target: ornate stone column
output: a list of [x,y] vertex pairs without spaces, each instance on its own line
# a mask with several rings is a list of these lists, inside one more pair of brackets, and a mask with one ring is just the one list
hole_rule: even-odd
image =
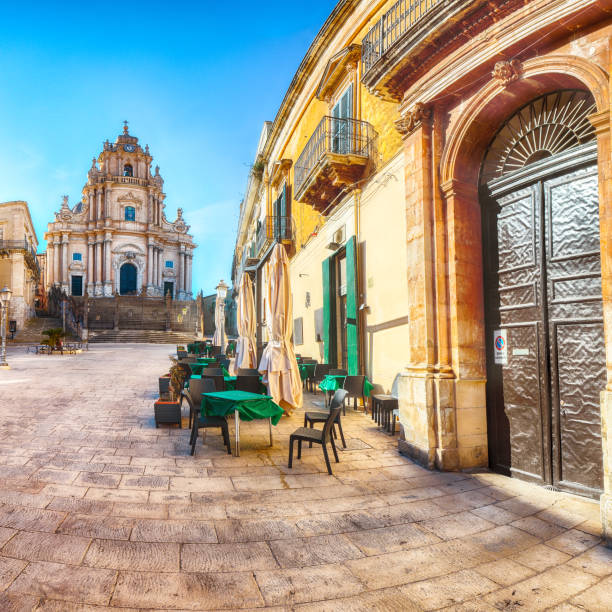
[[103,294],[102,260],[103,259],[102,255],[103,239],[101,235],[96,236],[95,252],[96,250],[95,263],[95,296],[102,296]]
[[186,298],[192,295],[192,264],[193,256],[190,252],[187,256],[186,261],[187,265],[186,266],[186,287],[185,285]]
[[51,236],[50,236],[47,244],[46,255],[46,285],[44,288],[45,292],[53,284],[54,262],[53,263],[54,249]]
[[54,284],[61,284],[61,252],[60,237],[57,235],[53,237],[54,251],[54,275],[53,273]]
[[147,286],[147,295],[152,295],[153,278],[154,264],[154,248],[150,238],[147,247],[147,257],[146,264],[147,278],[146,282]]
[[68,234],[62,234],[62,286],[68,294],[69,282],[68,256],[69,248],[69,238]]
[[113,296],[111,268],[111,257],[112,235],[110,232],[106,232],[104,239],[104,296]]
[[163,294],[163,247],[159,247],[157,255],[157,285],[160,289],[162,296]]
[[90,296],[93,295],[94,289],[94,252],[95,244],[93,236],[89,236],[88,239],[87,266],[87,292]]
[[96,201],[96,206],[95,219],[93,220],[100,220],[102,217],[102,188],[98,188],[100,189],[96,189],[95,195]]
[[183,299],[184,284],[185,262],[185,258],[184,245],[180,245],[179,258],[179,264],[178,268],[176,294],[177,299]]

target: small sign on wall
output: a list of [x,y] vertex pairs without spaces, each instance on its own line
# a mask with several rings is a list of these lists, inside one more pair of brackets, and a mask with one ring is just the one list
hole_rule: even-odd
[[508,353],[507,330],[503,329],[499,330],[495,330],[493,335],[494,345],[494,363],[497,365],[508,365]]

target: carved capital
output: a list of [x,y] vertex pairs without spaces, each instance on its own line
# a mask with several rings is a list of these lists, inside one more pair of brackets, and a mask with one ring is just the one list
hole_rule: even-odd
[[417,103],[412,110],[405,113],[400,119],[395,122],[395,126],[402,136],[405,137],[412,133],[416,129],[423,124],[427,123],[431,120],[432,112],[431,108],[422,103]]
[[492,78],[500,83],[503,87],[507,87],[511,83],[519,79],[522,73],[522,63],[517,59],[509,61],[501,61],[496,63],[492,72]]

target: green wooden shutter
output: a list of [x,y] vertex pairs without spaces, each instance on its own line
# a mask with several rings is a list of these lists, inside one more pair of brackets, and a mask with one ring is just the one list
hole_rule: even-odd
[[346,316],[347,356],[347,369],[349,375],[359,375],[359,352],[360,348],[358,320],[358,285],[356,261],[356,237],[352,236],[346,243],[346,281],[347,285],[346,304],[347,312]]
[[335,318],[335,297],[333,294],[334,281],[334,259],[333,256],[326,259],[322,262],[323,305],[323,329],[324,357],[325,363],[332,365],[336,365],[336,349]]

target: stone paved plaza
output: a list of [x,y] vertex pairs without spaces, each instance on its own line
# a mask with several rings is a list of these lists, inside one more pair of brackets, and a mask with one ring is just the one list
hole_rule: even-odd
[[[612,593],[612,551],[601,546],[598,504],[545,490],[490,473],[440,473],[424,470],[396,452],[397,439],[379,431],[368,416],[348,410],[344,420],[349,449],[342,451],[333,476],[326,475],[320,447],[307,450],[291,471],[287,467],[288,434],[303,423],[300,412],[278,424],[274,446],[269,449],[267,423],[244,423],[241,428],[242,456],[227,456],[216,430],[209,430],[204,448],[200,437],[195,458],[189,455],[187,428],[154,427],[152,407],[159,375],[167,370],[171,345],[97,345],[81,355],[60,357],[36,356],[14,347],[8,355],[12,370],[0,372],[0,611],[197,610],[226,609],[373,610],[611,610]],[[320,395],[306,397],[307,406],[322,400]]]

